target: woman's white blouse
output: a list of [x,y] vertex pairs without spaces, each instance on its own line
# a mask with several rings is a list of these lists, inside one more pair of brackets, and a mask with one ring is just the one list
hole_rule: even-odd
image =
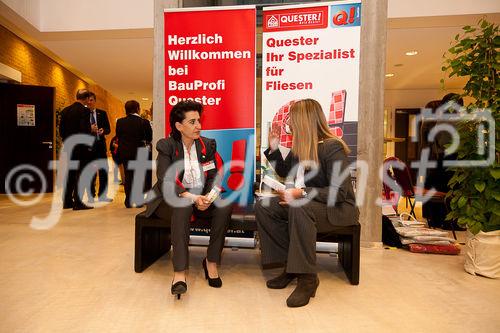
[[182,183],[186,188],[200,188],[202,187],[200,167],[196,150],[196,146],[193,142],[189,151],[188,151],[186,147],[183,142],[184,156],[184,169],[185,169],[183,178]]

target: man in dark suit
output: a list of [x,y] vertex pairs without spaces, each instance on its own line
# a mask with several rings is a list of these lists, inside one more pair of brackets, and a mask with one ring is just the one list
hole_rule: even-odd
[[144,147],[151,144],[152,138],[152,129],[148,120],[139,117],[140,105],[136,100],[129,100],[125,104],[126,117],[118,119],[116,129],[116,134],[119,143],[118,148],[118,156],[124,167],[125,173],[125,180],[124,184],[125,196],[125,206],[128,208],[141,206],[143,202],[132,202],[131,192],[133,184],[134,172],[129,163],[137,158],[137,152],[139,148]]
[[[60,126],[60,135],[64,143],[71,135],[81,134],[91,134],[92,129],[88,119],[89,110],[84,106],[88,103],[89,93],[87,89],[78,89],[76,96],[76,101],[71,105],[63,109],[61,113]],[[63,189],[63,199],[64,209],[72,208],[76,210],[88,209],[93,208],[84,205],[78,193],[77,185],[79,176],[82,169],[87,164],[90,157],[90,147],[83,145],[76,145],[68,157],[68,161],[75,161],[79,162],[76,171],[69,168],[65,186]]]
[[[89,92],[89,97],[87,106],[90,112],[89,119],[90,126],[94,125],[97,130],[95,133],[96,140],[92,148],[92,161],[103,159],[107,159],[107,149],[105,135],[110,134],[110,126],[107,114],[104,110],[98,109],[96,107],[96,96],[94,92]],[[86,192],[89,196],[89,201],[93,203],[96,193],[96,177],[98,174],[99,179],[98,200],[105,202],[110,202],[113,200],[107,197],[108,174],[109,170],[108,165],[106,160],[105,165],[94,165],[98,172],[93,177],[90,186],[90,190]]]

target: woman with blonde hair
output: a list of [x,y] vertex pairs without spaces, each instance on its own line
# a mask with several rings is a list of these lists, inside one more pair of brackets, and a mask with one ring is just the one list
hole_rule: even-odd
[[267,281],[267,287],[273,289],[283,289],[297,277],[297,286],[287,300],[288,307],[298,307],[306,305],[315,294],[319,283],[316,268],[316,236],[318,232],[328,232],[337,226],[348,226],[357,224],[359,215],[349,173],[347,156],[349,149],[343,140],[331,133],[321,106],[316,100],[305,99],[296,102],[291,106],[288,124],[293,136],[291,153],[284,157],[278,148],[278,135],[272,131],[269,135],[270,147],[263,153],[275,168],[279,176],[293,178],[295,186],[279,193],[279,197],[258,201],[256,205],[256,217],[261,243],[263,265],[284,264],[286,269],[277,277]]

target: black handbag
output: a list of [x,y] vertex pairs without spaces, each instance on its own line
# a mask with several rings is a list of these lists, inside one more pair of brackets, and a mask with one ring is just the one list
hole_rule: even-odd
[[403,246],[401,242],[400,237],[391,221],[387,216],[383,215],[382,218],[382,240],[384,244],[393,247],[402,248],[402,245]]

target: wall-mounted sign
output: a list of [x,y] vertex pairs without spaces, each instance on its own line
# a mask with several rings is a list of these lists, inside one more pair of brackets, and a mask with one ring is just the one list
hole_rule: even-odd
[[34,105],[17,104],[17,126],[35,126],[35,105]]

